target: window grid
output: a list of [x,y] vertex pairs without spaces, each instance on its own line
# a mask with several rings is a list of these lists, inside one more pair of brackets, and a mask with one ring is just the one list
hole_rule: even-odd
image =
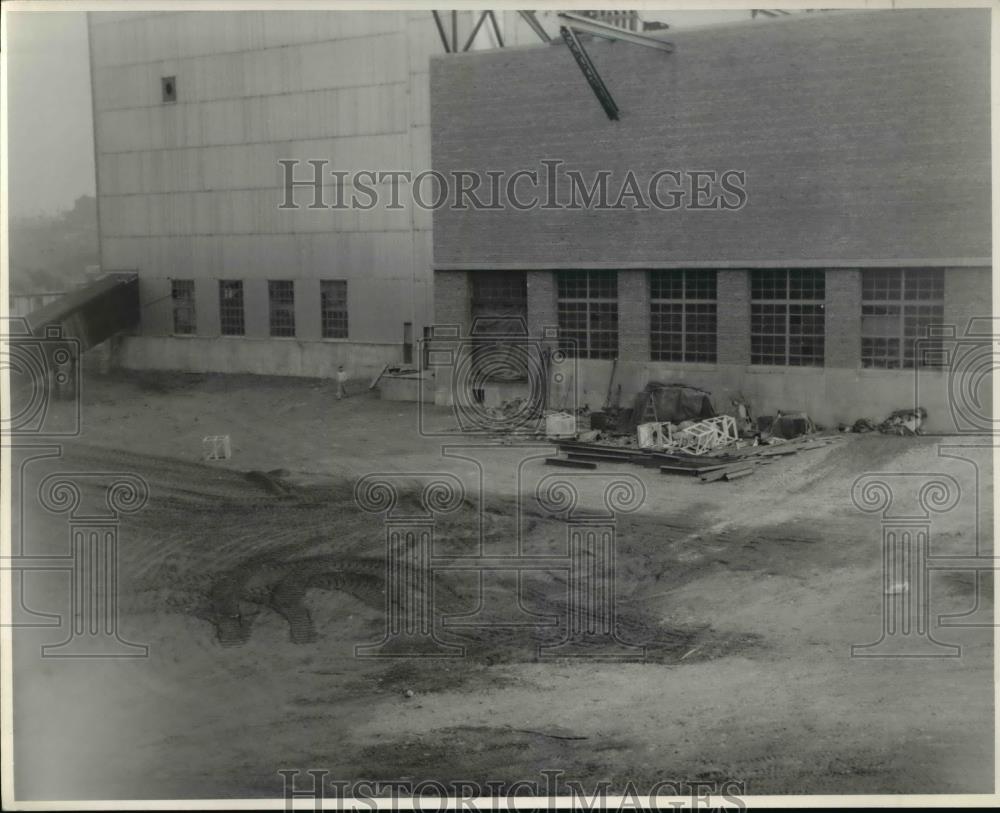
[[239,280],[220,280],[219,284],[220,304],[220,330],[222,335],[237,336],[243,336],[245,332],[243,282]]
[[173,312],[173,333],[179,335],[193,335],[196,331],[195,294],[194,280],[182,280],[177,279],[172,280],[171,293]]
[[524,335],[527,331],[527,275],[523,272],[510,271],[506,272],[486,271],[472,273],[472,297],[471,301],[472,331],[473,335],[504,335],[509,334]]
[[347,281],[343,280],[321,280],[321,299],[322,333],[323,338],[333,338],[344,339],[348,338]]
[[269,304],[269,324],[271,337],[295,337],[294,287],[294,281],[288,280],[268,280]]
[[713,363],[717,361],[717,295],[716,272],[712,270],[672,270],[650,272],[651,307],[651,358],[656,361],[699,362]]
[[569,355],[590,359],[615,359],[618,353],[618,308],[617,271],[564,271],[558,273],[557,280],[559,337],[561,350]]
[[823,366],[825,353],[825,270],[768,269],[751,271],[751,364],[787,366]]
[[526,274],[517,272],[478,272],[472,275],[472,294],[473,304],[481,306],[497,305],[522,308],[526,308],[527,297]]
[[919,367],[939,367],[943,365],[943,338],[931,336],[930,327],[942,324],[944,317],[944,272],[939,269],[865,269],[862,275],[862,367],[873,369],[913,369],[918,366],[917,351],[918,339],[922,352]]

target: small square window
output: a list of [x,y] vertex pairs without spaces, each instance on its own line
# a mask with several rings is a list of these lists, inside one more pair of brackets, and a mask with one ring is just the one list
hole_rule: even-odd
[[176,76],[170,76],[161,78],[162,102],[176,102],[177,97],[176,90],[177,92],[176,80]]

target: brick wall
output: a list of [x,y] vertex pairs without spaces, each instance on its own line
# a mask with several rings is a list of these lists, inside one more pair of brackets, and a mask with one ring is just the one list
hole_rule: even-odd
[[543,330],[548,327],[556,327],[558,323],[556,273],[551,271],[528,271],[526,275],[526,282],[528,302],[527,307],[527,316],[529,335],[538,338],[544,335]]
[[[986,10],[953,8],[796,15],[786,20],[670,32],[673,54],[599,41],[586,45],[623,114],[618,122],[607,119],[563,46],[509,49],[439,56],[431,64],[432,165],[438,172],[544,170],[542,159],[562,159],[560,201],[569,199],[566,170],[579,171],[589,185],[599,171],[609,171],[612,201],[631,170],[644,190],[657,170],[745,171],[747,204],[735,211],[658,210],[582,211],[547,209],[488,211],[438,210],[434,217],[434,268],[594,268],[683,267],[694,261],[741,269],[759,262],[855,266],[860,258],[911,261],[987,258],[990,252],[989,117],[989,22]],[[484,138],[483,110],[504,110]]]
[[619,359],[643,361],[650,359],[650,300],[649,275],[647,271],[628,270],[619,272],[618,277],[619,321]]
[[855,369],[860,366],[861,339],[861,271],[854,269],[827,270],[825,277],[826,304],[825,311],[825,366]]
[[436,271],[434,277],[434,300],[435,304],[434,325],[460,325],[460,335],[468,335],[471,325],[471,282],[468,271]]
[[[945,271],[945,298],[944,307],[945,325],[955,326],[956,338],[964,335],[971,319],[978,317],[992,317],[992,305],[991,270],[987,268],[950,268]],[[990,328],[992,333],[1000,332],[997,327]]]
[[749,272],[742,270],[721,270],[717,276],[717,285],[718,363],[746,365],[750,360],[750,307]]

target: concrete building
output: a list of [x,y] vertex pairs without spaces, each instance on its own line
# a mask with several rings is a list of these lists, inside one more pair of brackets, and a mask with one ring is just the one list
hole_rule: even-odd
[[[431,214],[407,205],[398,210],[309,209],[311,190],[295,189],[299,210],[284,209],[284,160],[300,162],[292,167],[296,180],[314,178],[310,160],[329,162],[323,169],[425,171],[430,165],[428,56],[443,49],[436,25],[429,12],[196,12],[89,14],[102,266],[106,270],[135,270],[139,273],[142,305],[140,329],[121,344],[121,363],[129,367],[325,376],[342,364],[354,375],[370,374],[387,363],[409,363],[414,345],[432,319]],[[473,12],[462,12],[456,23],[463,38],[473,26]],[[334,197],[335,178],[325,175],[324,200]],[[490,27],[484,27],[480,39],[489,46]]]
[[[946,432],[953,424],[954,396],[989,399],[989,384],[950,370],[949,344],[985,327],[987,347],[991,325],[969,320],[991,315],[989,16],[978,9],[809,14],[658,34],[676,46],[672,54],[619,42],[586,40],[587,48],[621,114],[609,120],[564,45],[434,56],[430,75],[434,170],[543,174],[554,160],[555,206],[543,196],[524,209],[505,204],[497,210],[444,208],[434,217],[435,322],[463,339],[473,336],[473,317],[520,316],[541,353],[561,348],[576,360],[558,387],[573,389],[573,402],[603,406],[612,372],[628,397],[652,381],[677,381],[711,390],[718,409],[740,394],[760,413],[802,409],[825,425],[919,405],[929,410],[928,427]],[[631,171],[644,191],[662,170],[660,194],[680,206],[571,206],[574,172],[589,185],[603,171],[610,171],[611,201]],[[462,396],[443,368],[439,373],[439,403]],[[729,178],[745,195],[726,192],[723,174],[743,173]],[[485,110],[494,111],[488,135],[480,125]]]

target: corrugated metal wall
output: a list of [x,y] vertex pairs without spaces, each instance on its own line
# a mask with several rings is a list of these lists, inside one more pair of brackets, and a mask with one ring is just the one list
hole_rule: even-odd
[[[172,278],[220,279],[348,279],[351,342],[402,343],[403,322],[412,322],[417,334],[432,320],[430,215],[422,211],[279,210],[283,197],[281,159],[326,159],[331,170],[424,170],[430,168],[429,56],[443,48],[429,12],[290,12],[90,13],[102,257],[105,268],[138,268],[144,292],[143,335],[170,334],[170,309],[162,304]],[[177,102],[162,102],[161,78],[176,76]],[[298,285],[300,297],[312,295],[312,284]],[[307,177],[310,167],[302,165],[297,177]]]

